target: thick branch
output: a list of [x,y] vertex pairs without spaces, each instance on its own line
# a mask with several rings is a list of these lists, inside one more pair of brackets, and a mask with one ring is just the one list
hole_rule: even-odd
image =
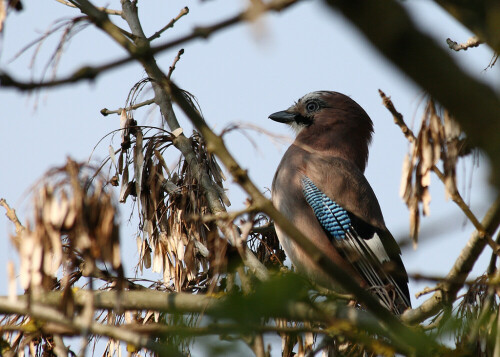
[[[27,296],[20,296],[17,300],[12,301],[7,297],[0,297],[0,313],[5,314],[15,314],[21,316],[25,316],[29,315],[31,319],[53,323],[65,329],[72,331],[87,331],[95,335],[104,336],[125,342],[139,348],[146,348],[161,355],[176,356],[182,356],[177,350],[163,343],[158,343],[146,336],[114,326],[106,324],[92,323],[89,325],[82,316],[78,316],[69,318],[55,308],[50,307],[29,301]],[[58,292],[59,298],[57,307],[61,307],[62,298],[62,294]],[[85,302],[80,305],[84,306]],[[87,294],[87,302],[89,297]],[[43,324],[41,328],[43,332]]]
[[[234,319],[234,310],[226,308],[226,300],[200,294],[196,295],[187,293],[170,293],[149,290],[137,291],[96,291],[92,292],[83,290],[74,291],[74,300],[76,307],[83,307],[88,299],[93,298],[95,310],[116,310],[118,298],[121,310],[139,310],[156,311],[168,313],[201,313],[208,316]],[[370,332],[379,332],[382,328],[379,321],[368,312],[344,305],[331,302],[318,303],[314,306],[300,302],[289,302],[270,312],[269,316],[288,319],[296,321],[314,321],[328,323],[335,319],[346,320],[351,324]],[[7,296],[0,296],[0,314],[12,314],[25,315],[35,313],[37,318],[47,321],[59,322],[60,313],[53,309],[60,307],[63,300],[63,294],[59,292],[47,292],[36,297],[34,296],[29,297],[33,308],[23,310],[19,307],[26,306],[28,299],[27,295],[17,296],[17,302],[11,302]],[[39,313],[43,308],[47,309],[48,313]]]

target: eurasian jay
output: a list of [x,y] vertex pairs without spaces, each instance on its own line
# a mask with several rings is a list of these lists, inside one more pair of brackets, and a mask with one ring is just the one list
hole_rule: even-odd
[[[278,167],[272,183],[272,200],[275,206],[326,255],[352,275],[363,287],[370,289],[385,307],[399,315],[407,308],[411,306],[408,287],[408,277],[400,256],[401,252],[397,243],[386,227],[378,201],[363,173],[368,159],[368,149],[373,131],[373,123],[367,114],[354,100],[338,92],[318,91],[307,94],[287,110],[274,113],[268,117],[272,120],[290,125],[296,133],[295,141],[287,150]],[[298,245],[277,226],[277,235],[288,257],[298,270],[316,283],[337,290],[335,282],[319,269]]]

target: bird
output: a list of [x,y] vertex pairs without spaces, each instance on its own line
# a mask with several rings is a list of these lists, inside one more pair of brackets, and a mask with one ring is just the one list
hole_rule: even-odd
[[[408,276],[401,258],[401,251],[399,245],[386,227],[380,206],[373,190],[364,175],[373,131],[373,122],[363,108],[350,97],[335,91],[316,91],[307,94],[287,109],[269,115],[271,120],[289,125],[295,133],[295,139],[284,154],[273,179],[271,193],[272,201],[276,208],[334,262],[355,278],[362,287],[372,292],[382,305],[396,315],[402,314],[407,308],[411,308],[408,285]],[[339,291],[338,284],[327,274],[277,225],[276,230],[281,245],[296,269],[317,284]]]

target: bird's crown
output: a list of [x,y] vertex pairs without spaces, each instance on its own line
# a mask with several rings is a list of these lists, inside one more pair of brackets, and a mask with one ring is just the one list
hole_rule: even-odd
[[288,109],[271,114],[269,118],[276,121],[288,124],[296,133],[295,145],[306,146],[317,152],[329,152],[333,155],[354,161],[363,172],[368,156],[368,146],[371,141],[373,130],[373,124],[367,113],[351,98],[343,94],[332,91],[317,91],[306,94]]

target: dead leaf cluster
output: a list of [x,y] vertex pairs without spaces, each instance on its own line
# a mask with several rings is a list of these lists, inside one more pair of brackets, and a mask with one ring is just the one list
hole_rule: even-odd
[[409,152],[405,157],[402,170],[402,176],[400,194],[410,211],[410,234],[415,245],[417,245],[420,222],[420,213],[426,216],[430,214],[430,208],[431,196],[430,192],[431,172],[441,173],[436,166],[442,161],[444,177],[439,177],[444,181],[447,197],[452,197],[456,192],[456,167],[459,157],[466,154],[464,136],[458,125],[446,110],[439,112],[433,100],[428,99],[422,119],[420,129],[416,137],[409,136],[410,144]]
[[[176,291],[195,290],[205,286],[223,264],[226,247],[226,240],[221,238],[215,222],[205,222],[202,218],[210,213],[209,206],[196,173],[192,171],[184,158],[178,159],[177,149],[170,150],[176,137],[182,133],[180,130],[172,133],[157,128],[141,127],[123,110],[121,117],[122,142],[117,159],[114,150],[110,149],[110,156],[116,168],[115,182],[120,182],[120,202],[125,202],[131,198],[137,205],[140,222],[137,243],[140,258],[138,266],[139,270],[152,268],[154,272],[162,273],[165,286]],[[207,153],[204,141],[196,132],[190,139],[196,162],[200,170],[205,171],[218,187],[221,200],[226,206],[229,202],[224,192],[223,184],[224,176],[213,155]],[[169,167],[167,160],[171,161],[175,157],[175,164]]]
[[[107,182],[96,174],[96,169],[86,165],[79,164],[68,158],[66,165],[50,170],[33,189],[33,210],[32,217],[23,229],[17,231],[12,241],[19,254],[19,280],[23,289],[29,294],[38,295],[44,291],[62,290],[64,303],[60,307],[68,317],[74,313],[73,290],[74,285],[82,276],[99,276],[109,268],[119,277],[113,281],[118,283],[123,277],[119,241],[119,231],[117,222],[116,201],[105,187]],[[27,346],[32,356],[54,355],[53,349],[64,345],[60,336],[44,332],[51,329],[50,324],[41,324],[27,316],[7,315],[0,322],[5,326],[12,326],[14,331],[4,334],[5,341],[9,341],[11,356],[17,351],[21,353]],[[11,274],[11,284],[16,277]],[[15,294],[15,288],[10,292]]]
[[99,264],[107,264],[116,271],[121,271],[121,264],[118,226],[116,220],[116,211],[111,194],[104,187],[105,181],[100,178],[90,181],[95,172],[90,168],[68,159],[66,166],[50,171],[34,191],[33,196],[34,204],[33,219],[13,242],[18,250],[20,258],[20,279],[23,289],[31,291],[54,289],[54,284],[58,284],[56,278],[59,273],[63,273],[64,286],[70,286],[69,274],[79,270],[85,275],[93,275]]

